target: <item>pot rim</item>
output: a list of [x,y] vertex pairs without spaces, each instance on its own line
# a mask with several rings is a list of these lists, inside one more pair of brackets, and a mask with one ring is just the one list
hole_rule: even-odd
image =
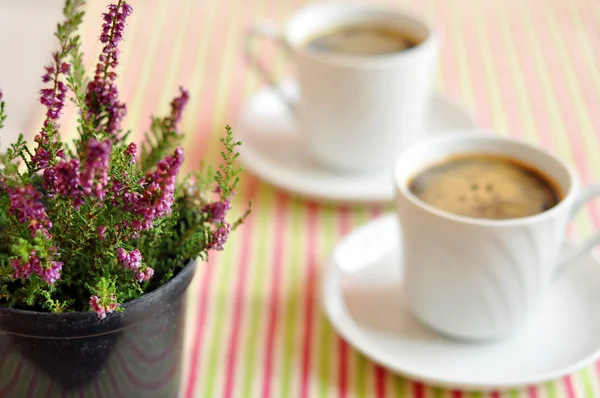
[[0,307],[0,335],[5,333],[21,335],[34,338],[68,338],[89,337],[102,334],[113,333],[119,330],[132,326],[153,315],[158,311],[162,312],[160,305],[166,306],[174,299],[179,298],[187,289],[194,275],[198,260],[191,260],[182,268],[178,274],[166,283],[158,288],[137,298],[121,304],[125,311],[110,313],[104,320],[99,320],[97,314],[92,311],[79,311],[58,313],[26,310],[6,307]]

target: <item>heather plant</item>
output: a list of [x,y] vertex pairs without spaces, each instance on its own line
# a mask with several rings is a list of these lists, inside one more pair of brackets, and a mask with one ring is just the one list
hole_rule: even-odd
[[[229,126],[221,140],[223,162],[215,173],[205,168],[178,181],[184,157],[178,125],[189,96],[183,88],[171,104],[171,112],[163,117],[153,117],[141,149],[128,140],[130,133],[121,127],[127,108],[119,98],[116,69],[119,62],[119,44],[122,40],[127,19],[133,11],[131,6],[122,0],[108,6],[99,38],[103,47],[92,77],[86,77],[77,29],[82,21],[85,0],[67,0],[64,9],[65,22],[58,25],[56,35],[60,45],[41,79],[48,86],[41,90],[40,102],[46,107],[45,121],[30,147],[22,135],[0,157],[0,306],[32,310],[58,312],[93,310],[101,320],[112,312],[122,310],[120,304],[136,298],[165,284],[186,264],[197,257],[205,261],[210,250],[222,250],[230,232],[248,215],[249,210],[232,224],[226,220],[239,179],[239,169],[235,167],[239,142],[234,141]],[[71,144],[61,140],[59,120],[67,98],[74,103],[78,111],[78,136]],[[0,128],[6,117],[5,106],[0,91]]]

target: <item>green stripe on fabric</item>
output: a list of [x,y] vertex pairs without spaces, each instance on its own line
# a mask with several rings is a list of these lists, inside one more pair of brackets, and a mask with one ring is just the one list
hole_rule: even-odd
[[[320,328],[320,334],[318,346],[319,352],[318,352],[319,396],[323,398],[328,398],[332,388],[337,387],[337,381],[334,379],[331,371],[333,367],[337,367],[337,359],[339,354],[337,348],[337,335],[319,306],[316,318],[316,323]],[[321,270],[320,276],[322,276],[327,265],[327,261],[338,239],[338,213],[329,208],[324,207],[321,213],[322,249],[319,257],[323,259],[319,265]],[[321,289],[322,278],[320,278],[317,289]]]
[[436,387],[432,387],[431,390],[431,394],[433,398],[444,398],[444,390],[440,388]]
[[548,398],[558,398],[557,387],[558,381],[553,381],[549,382],[544,385],[547,395]]
[[593,371],[589,366],[576,374],[577,381],[579,380],[583,387],[584,392],[586,397],[595,397],[595,391],[594,384],[592,380],[593,376]]

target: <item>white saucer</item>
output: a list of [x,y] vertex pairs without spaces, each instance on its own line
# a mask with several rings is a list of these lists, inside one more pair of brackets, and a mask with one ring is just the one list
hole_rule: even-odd
[[399,230],[395,215],[385,215],[354,231],[340,242],[328,263],[322,286],[324,312],[340,335],[350,344],[375,362],[410,378],[437,386],[470,390],[504,389],[540,383],[561,377],[593,362],[600,353],[600,263],[592,256],[584,257],[561,273],[527,328],[511,340],[491,343],[470,343],[453,340],[437,334],[424,326],[409,313],[404,302],[399,257]]
[[[241,140],[243,144],[240,150],[240,159],[249,170],[259,177],[276,186],[298,195],[325,201],[344,202],[383,202],[393,199],[393,183],[390,171],[372,174],[359,175],[339,173],[325,169],[315,162],[305,151],[294,119],[286,107],[272,89],[265,87],[255,93],[245,104],[242,110],[235,130],[237,139]],[[456,102],[437,94],[433,98],[430,114],[427,119],[425,130],[431,134],[474,129],[475,124],[470,115]],[[292,98],[297,98],[297,86],[292,82],[284,82],[280,88]]]

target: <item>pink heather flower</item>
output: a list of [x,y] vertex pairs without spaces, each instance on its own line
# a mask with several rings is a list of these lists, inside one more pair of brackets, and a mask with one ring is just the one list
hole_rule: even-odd
[[203,212],[210,214],[210,221],[215,223],[219,223],[224,222],[227,214],[231,207],[229,199],[225,199],[218,202],[206,204],[203,208]]
[[223,222],[213,231],[212,238],[207,246],[208,250],[213,250],[220,251],[224,249],[224,245],[228,238],[230,231],[230,224],[226,222]]
[[152,278],[153,274],[154,276],[154,271],[151,267],[147,267],[145,271],[139,270],[136,274],[136,280],[139,282],[147,281]]
[[183,111],[189,99],[189,93],[182,87],[180,87],[180,96],[173,99],[171,103],[171,115],[170,117],[173,129],[176,129],[176,127],[181,118]]
[[115,295],[111,293],[109,298],[109,302],[103,305],[102,300],[97,295],[93,295],[90,299],[90,306],[92,310],[97,313],[99,320],[102,320],[106,318],[107,314],[112,313],[120,305],[116,301]]
[[117,258],[123,267],[130,270],[134,272],[138,270],[141,266],[142,257],[141,253],[139,249],[135,249],[129,253],[125,250],[121,248],[117,248]]
[[46,72],[42,77],[42,81],[45,83],[53,83],[51,88],[45,88],[40,91],[40,103],[47,108],[46,117],[46,123],[59,118],[63,108],[66,96],[67,88],[65,84],[59,80],[61,74],[67,76],[70,72],[70,65],[67,63],[61,60],[59,52],[53,52],[53,63],[44,68]]
[[118,64],[119,54],[118,45],[123,38],[123,34],[126,19],[133,11],[130,5],[120,1],[118,5],[112,4],[108,6],[109,12],[102,15],[104,22],[100,39],[104,46],[97,65],[94,78],[88,84],[85,102],[89,109],[89,116],[98,117],[103,110],[109,115],[106,124],[106,131],[110,134],[116,135],[120,128],[120,123],[126,113],[126,105],[118,100],[118,91],[115,81],[117,76],[114,70]]
[[125,152],[126,155],[129,159],[132,164],[134,164],[136,161],[137,149],[137,145],[133,142],[129,144]]
[[60,116],[61,113],[64,106],[64,102],[66,97],[67,87],[61,80],[56,83],[56,88],[45,88],[40,91],[41,94],[40,101],[42,105],[46,106],[47,110],[46,112],[47,120],[57,120]]
[[34,274],[35,274],[42,278],[48,284],[52,285],[61,277],[60,272],[64,263],[52,259],[57,256],[58,248],[54,246],[49,249],[49,259],[47,265],[43,264],[37,252],[33,250],[30,254],[27,262],[24,262],[20,259],[13,259],[11,265],[14,270],[14,278],[29,279]]
[[39,275],[43,273],[41,266],[41,262],[38,255],[36,251],[32,251],[28,257],[28,261],[24,263],[21,259],[12,259],[11,265],[14,270],[14,275],[13,275],[15,279],[20,278],[25,279],[29,279],[34,273]]
[[36,234],[39,229],[45,235],[49,237],[48,230],[52,228],[52,224],[41,201],[42,195],[30,184],[17,188],[7,187],[10,202],[9,213],[17,218],[21,224],[27,224],[33,238]]
[[122,248],[118,248],[117,251],[117,258],[120,262],[125,263],[126,259],[128,262],[128,252],[126,251]]
[[109,160],[112,147],[111,141],[107,140],[100,142],[95,139],[88,140],[88,145],[85,164],[80,176],[80,182],[85,194],[92,195],[102,201],[107,193]]
[[68,161],[62,160],[54,166],[46,169],[43,174],[44,179],[43,186],[47,192],[49,197],[54,197],[56,194],[73,199],[75,208],[79,208],[84,203],[83,192],[81,185],[79,171],[80,164],[78,159],[72,159]]
[[63,263],[58,261],[51,261],[50,266],[44,270],[41,276],[48,284],[53,285],[59,278],[60,280],[60,274],[61,268],[62,270]]
[[97,233],[100,240],[105,240],[106,236],[106,227],[101,225],[97,227]]
[[183,149],[177,148],[172,156],[167,156],[157,164],[157,169],[153,172],[148,172],[141,182],[141,184],[145,189],[144,193],[131,192],[127,190],[123,191],[122,196],[123,204],[126,209],[131,209],[132,213],[139,215],[142,219],[140,223],[132,222],[130,226],[135,230],[139,231],[151,228],[154,220],[164,216],[170,214],[174,198],[177,175],[183,162]]

